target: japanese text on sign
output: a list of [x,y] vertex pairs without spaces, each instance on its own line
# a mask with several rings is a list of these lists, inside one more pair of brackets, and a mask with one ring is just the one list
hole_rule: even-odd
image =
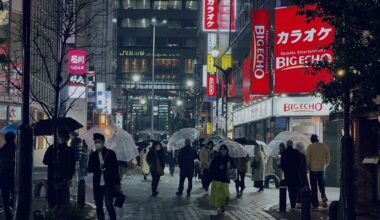
[[[318,30],[314,28],[312,28],[303,32],[301,31],[303,30],[293,30],[289,33],[290,32],[281,31],[283,32],[278,33],[278,39],[277,44],[286,44],[290,41],[291,45],[298,42],[302,39],[303,42],[312,42],[316,39],[318,39],[318,41],[322,41],[326,39],[331,32],[332,34],[332,28],[328,28],[322,27]],[[314,36],[317,35],[315,39]],[[290,34],[290,38],[289,40],[289,36]]]

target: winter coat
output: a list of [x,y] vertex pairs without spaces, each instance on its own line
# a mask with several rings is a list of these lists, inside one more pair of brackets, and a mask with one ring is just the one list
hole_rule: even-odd
[[141,169],[143,173],[144,174],[148,174],[149,172],[149,165],[147,161],[148,150],[147,149],[143,149],[140,153],[140,163]]
[[[61,187],[64,185],[68,185],[72,179],[75,172],[75,155],[73,147],[69,147],[65,144],[58,144],[58,149],[52,145],[48,147],[47,151],[45,153],[43,160],[43,164],[48,166],[47,178],[47,182],[48,188],[47,187],[48,200],[53,203],[55,190],[56,187]],[[57,149],[58,151],[58,162],[57,159]]]
[[194,166],[195,168],[194,160],[198,158],[197,152],[189,145],[187,145],[180,150],[178,157],[178,163],[180,170],[180,176],[184,176],[192,178],[194,174]]
[[15,143],[5,143],[3,147],[1,148],[0,149],[0,187],[5,187],[9,188],[14,186],[14,178],[15,158],[15,147],[16,149]]
[[88,166],[88,172],[93,173],[93,177],[94,193],[95,199],[97,199],[99,195],[97,193],[101,183],[101,176],[102,172],[101,171],[100,166],[99,151],[103,155],[104,165],[105,170],[103,171],[104,177],[105,188],[111,191],[111,193],[115,195],[116,191],[116,186],[120,184],[120,178],[118,164],[115,152],[111,150],[104,147],[101,151],[97,150],[90,155]]
[[211,161],[211,158],[212,150],[211,150],[206,147],[202,147],[204,148],[201,148],[199,156],[200,161],[201,165],[201,168],[204,169],[208,169],[210,165]]
[[293,186],[295,187],[299,186],[300,182],[299,176],[299,172],[301,164],[300,155],[299,151],[296,150],[291,147],[289,147],[284,151],[282,152],[281,157],[281,169],[283,170],[285,178],[286,184],[289,186]]
[[249,156],[246,157],[234,158],[234,163],[238,172],[245,173],[247,172],[248,168],[248,166]]
[[307,173],[306,156],[304,154],[300,153],[300,165],[299,174],[300,186],[305,186],[309,187],[309,183]]
[[147,157],[147,161],[149,165],[150,169],[150,172],[157,175],[157,159],[158,159],[161,166],[162,170],[164,170],[165,164],[165,153],[163,149],[162,148],[158,151],[157,151],[152,147],[149,151]]
[[219,154],[215,156],[214,157],[211,162],[210,167],[210,172],[211,180],[219,181],[222,182],[226,183],[230,183],[230,179],[227,177],[227,173],[228,165],[232,166],[230,167],[235,167],[233,160],[230,156],[226,155],[227,156],[222,156]]
[[265,159],[264,153],[260,150],[261,151],[255,152],[255,155],[253,159],[254,163],[258,166],[252,168],[252,174],[253,172],[252,179],[254,181],[264,181],[265,179],[266,157]]
[[310,170],[313,171],[325,171],[328,166],[329,166],[330,160],[330,154],[328,146],[325,144],[317,142],[315,142],[308,146],[306,154],[307,165]]

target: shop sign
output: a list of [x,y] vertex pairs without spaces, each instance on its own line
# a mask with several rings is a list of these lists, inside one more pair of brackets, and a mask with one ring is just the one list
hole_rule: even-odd
[[235,28],[236,6],[236,0],[221,0],[223,1],[215,0],[203,0],[203,16],[202,21],[203,19],[202,25],[204,31],[215,31],[213,32],[220,31],[225,32],[229,31],[230,27],[234,32]]
[[120,129],[123,129],[123,115],[121,113],[117,113],[115,119],[116,117],[116,127]]
[[5,105],[0,105],[0,120],[6,120],[7,118],[7,106]]
[[274,98],[274,106],[273,115],[276,116],[328,116],[330,112],[331,104],[326,104],[322,102],[322,98],[318,97],[309,96],[307,97],[288,97],[282,98],[280,97]]
[[106,104],[105,113],[108,114],[112,114],[112,92],[110,91],[106,91]]
[[106,100],[105,87],[105,83],[101,83],[99,82],[97,83],[96,84],[96,104],[97,109],[99,109],[103,110],[106,106]]
[[208,54],[207,57],[207,72],[214,73],[216,73],[216,67],[214,65],[215,60],[214,59],[212,55],[210,54]]
[[226,32],[230,30],[235,31],[235,22],[236,12],[235,8],[236,4],[235,0],[220,0],[219,3],[219,10],[218,14],[219,18],[218,23],[218,27],[219,31]]
[[206,125],[207,131],[207,135],[212,135],[213,131],[213,123],[207,123]]
[[9,116],[9,120],[12,121],[21,121],[21,107],[17,106],[9,106],[9,110],[8,112]]
[[86,68],[86,51],[84,50],[70,50],[68,53],[68,68],[69,74],[82,74],[86,73],[87,69]]
[[207,76],[207,89],[206,87],[207,92],[207,96],[209,100],[214,100],[216,99],[217,89],[217,77],[215,73],[208,73]]
[[267,118],[272,116],[272,99],[269,99],[262,101],[246,107],[235,112],[234,113],[234,126],[259,120]]
[[[152,52],[151,51],[139,50],[122,50],[119,54],[120,57],[150,57],[152,56]],[[158,58],[176,58],[183,57],[184,55],[184,54],[177,52],[171,53],[173,52],[161,52],[157,51],[159,52],[155,52],[155,57]]]
[[330,75],[327,71],[323,70],[314,75],[305,73],[311,69],[310,64],[322,61],[333,62],[333,53],[331,49],[326,47],[333,43],[334,33],[334,29],[332,26],[318,18],[308,23],[306,16],[300,16],[296,14],[300,9],[297,7],[284,7],[275,9],[275,38],[274,42],[275,68],[275,72],[274,93],[297,93],[314,92],[316,88],[316,84],[321,81],[329,82],[331,79]]
[[207,52],[209,52],[210,53],[214,47],[215,48],[217,45],[217,34],[215,33],[208,33],[207,36],[208,40],[207,47]]
[[202,85],[203,87],[207,87],[207,74],[208,76],[207,69],[207,65],[203,65],[202,72]]
[[218,0],[203,0],[203,30],[206,31],[216,31],[218,27],[217,21],[218,17],[217,18],[218,12]]
[[269,10],[253,10],[252,15],[252,40],[251,44],[252,68],[252,74],[251,93],[254,94],[265,94],[265,95],[270,93],[270,62],[269,40],[270,20]]

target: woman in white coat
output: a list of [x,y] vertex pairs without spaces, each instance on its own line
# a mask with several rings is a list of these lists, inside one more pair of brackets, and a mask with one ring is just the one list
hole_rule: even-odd
[[149,173],[150,168],[148,163],[147,162],[147,158],[148,150],[146,146],[140,153],[140,165],[142,172],[144,176],[144,180],[147,180],[147,176]]
[[263,192],[264,190],[265,170],[266,160],[264,152],[260,149],[262,149],[261,146],[257,145],[256,147],[255,145],[255,155],[253,160],[251,164],[252,170],[252,178],[254,182],[254,187],[259,188],[258,192]]

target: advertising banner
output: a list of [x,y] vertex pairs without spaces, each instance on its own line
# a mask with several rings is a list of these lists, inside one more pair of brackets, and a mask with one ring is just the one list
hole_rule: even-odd
[[106,112],[104,113],[108,114],[112,114],[112,95],[111,91],[106,91],[106,109],[105,107]]
[[276,116],[328,116],[330,112],[331,104],[327,104],[323,103],[322,98],[309,96],[307,97],[278,97],[274,98],[274,104],[273,115]]
[[84,50],[70,50],[68,53],[68,68],[69,74],[82,74],[86,73],[87,69],[86,68],[86,51]]
[[123,115],[121,113],[117,113],[115,119],[116,117],[116,127],[122,129],[123,129]]
[[19,106],[9,106],[8,116],[10,121],[21,121],[21,107]]
[[106,100],[105,87],[105,83],[98,82],[97,84],[96,82],[96,105],[97,109],[99,109],[103,110],[106,106]]
[[250,97],[250,88],[251,84],[250,79],[250,58],[248,57],[249,58],[245,58],[243,64],[243,102],[245,105],[249,103]]
[[88,100],[86,101],[94,103],[96,102],[96,91],[95,87],[96,79],[96,72],[94,71],[89,71],[87,75],[87,96]]
[[[203,19],[202,25],[204,31],[212,31],[216,32],[219,27],[219,31],[224,32],[228,32],[231,25],[231,30],[233,31],[235,30],[236,4],[235,0],[203,0],[203,16],[202,21]],[[219,18],[219,24],[217,23]]]
[[0,105],[0,120],[6,120],[7,118],[7,106],[5,105]]
[[263,94],[265,95],[270,94],[270,60],[269,41],[270,21],[270,17],[269,10],[253,10],[252,15],[252,39],[251,46],[252,68],[252,72],[251,77],[252,81],[251,86],[251,94]]
[[311,70],[309,64],[315,63],[319,61],[324,61],[333,62],[333,54],[331,50],[326,48],[333,40],[334,32],[334,28],[328,24],[323,22],[319,17],[307,24],[307,16],[297,16],[298,7],[284,7],[275,9],[275,29],[274,52],[275,58],[274,93],[298,93],[315,92],[316,83],[323,81],[327,82],[331,80],[330,76],[327,71],[323,71],[314,76],[311,74],[305,74],[306,70]]
[[209,100],[214,100],[216,99],[217,89],[217,77],[215,73],[208,73],[207,76],[207,89],[206,87],[207,92],[207,96]]

